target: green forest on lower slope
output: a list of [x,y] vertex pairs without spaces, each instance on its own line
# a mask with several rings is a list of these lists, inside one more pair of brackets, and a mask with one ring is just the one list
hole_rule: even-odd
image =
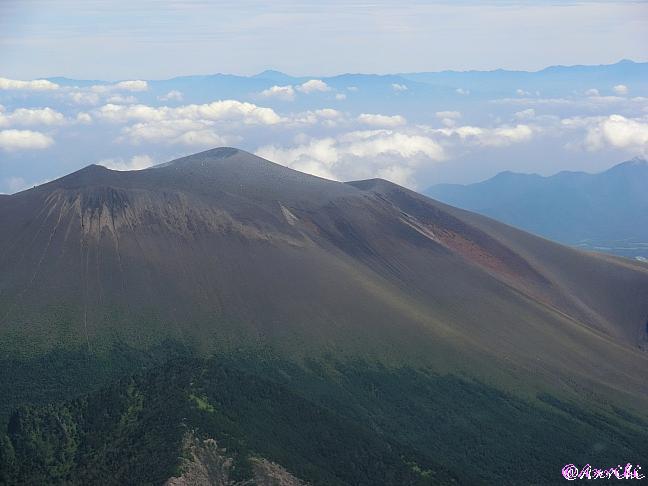
[[[148,368],[76,398],[43,405],[22,406],[8,415],[6,429],[0,435],[0,484],[160,484],[179,473],[182,438],[188,430],[204,438],[215,438],[235,459],[234,472],[239,479],[251,476],[249,458],[255,455],[276,462],[301,479],[317,485],[442,484],[557,484],[564,481],[559,472],[565,463],[614,464],[640,461],[648,455],[648,423],[623,411],[605,413],[587,409],[545,394],[527,402],[475,381],[451,375],[438,375],[421,369],[388,367],[363,361],[314,360],[300,365],[269,356],[231,355],[205,359],[185,354],[177,348],[165,363],[154,353],[144,358],[124,358],[124,362],[147,363]],[[76,362],[61,354],[62,364]],[[115,372],[113,368],[104,377],[107,382]]]

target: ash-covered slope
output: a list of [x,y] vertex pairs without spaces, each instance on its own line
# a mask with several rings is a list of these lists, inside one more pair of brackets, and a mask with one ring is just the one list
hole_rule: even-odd
[[4,353],[18,356],[37,355],[58,347],[82,346],[97,354],[117,341],[145,349],[169,337],[208,353],[226,349],[267,349],[294,358],[330,355],[376,359],[384,362],[426,365],[441,371],[462,371],[496,382],[558,388],[570,394],[590,385],[599,394],[641,403],[648,398],[647,355],[640,347],[645,344],[648,312],[648,268],[644,264],[587,254],[546,241],[480,216],[452,208],[382,180],[339,183],[305,175],[235,149],[221,147],[142,171],[118,172],[94,165],[58,180],[0,200],[0,340]]

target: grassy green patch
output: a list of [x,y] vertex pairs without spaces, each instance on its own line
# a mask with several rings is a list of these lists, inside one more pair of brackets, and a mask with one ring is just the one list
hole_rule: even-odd
[[202,397],[190,393],[189,398],[195,403],[199,410],[211,413],[215,411],[214,407],[210,404],[204,396]]

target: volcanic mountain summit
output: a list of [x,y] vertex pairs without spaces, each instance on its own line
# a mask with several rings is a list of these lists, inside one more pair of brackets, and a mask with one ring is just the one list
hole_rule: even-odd
[[420,363],[443,369],[460,369],[496,380],[533,373],[537,382],[566,387],[565,375],[643,400],[648,398],[645,345],[648,310],[648,268],[642,263],[572,250],[478,215],[447,206],[392,183],[380,179],[342,183],[307,175],[233,148],[217,148],[144,170],[120,172],[94,165],[44,185],[0,199],[0,332],[3,351],[25,356],[43,353],[58,347],[80,346],[99,353],[117,340],[142,349],[169,337],[209,354],[224,349],[264,347],[294,359],[331,353],[397,363]]

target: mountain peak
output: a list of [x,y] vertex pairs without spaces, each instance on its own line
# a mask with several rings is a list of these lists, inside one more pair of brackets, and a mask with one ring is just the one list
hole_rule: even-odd
[[[184,169],[192,169],[211,170],[217,168],[221,170],[227,168],[238,171],[241,170],[253,171],[261,169],[264,167],[282,167],[272,162],[264,159],[250,152],[232,147],[219,147],[207,150],[179,158],[151,167],[152,170],[165,168]],[[281,168],[285,170],[290,170],[283,167]]]
[[250,153],[233,147],[218,147],[177,159],[154,166],[151,168],[159,168],[182,165],[188,162],[212,160],[223,160],[238,155],[246,155],[250,157],[257,157]]
[[638,156],[631,159],[620,163],[612,167],[603,173],[608,173],[626,171],[639,170],[643,169],[648,168],[648,162],[645,158]]
[[274,70],[266,70],[253,76],[253,78],[262,79],[268,80],[276,82],[289,82],[294,78],[287,74],[280,71]]

